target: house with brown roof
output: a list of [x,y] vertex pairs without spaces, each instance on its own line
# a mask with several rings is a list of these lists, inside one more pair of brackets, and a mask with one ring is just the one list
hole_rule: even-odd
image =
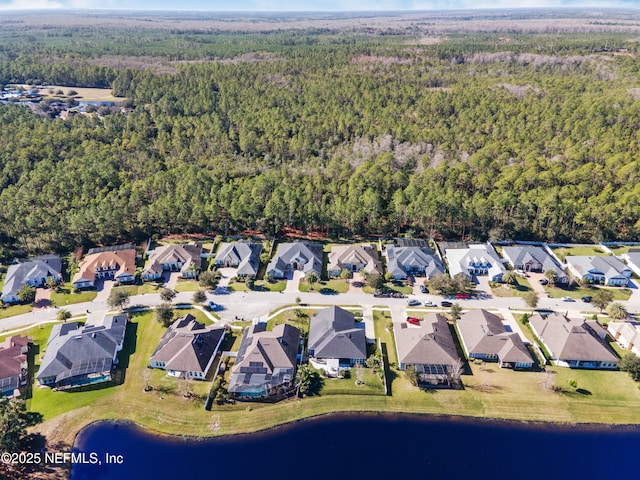
[[136,256],[136,252],[133,245],[127,245],[125,246],[119,246],[91,249],[80,264],[78,272],[73,276],[72,283],[75,288],[90,288],[95,286],[95,281],[99,279],[112,280],[122,283],[129,283],[135,281],[136,266],[135,262]]
[[410,325],[404,322],[393,324],[397,355],[400,369],[404,370],[409,366],[414,366],[419,379],[421,383],[436,384],[445,384],[449,382],[451,374],[461,360],[457,352],[446,318],[440,314],[429,314],[424,317],[419,326]]
[[204,380],[208,373],[225,334],[225,329],[213,326],[206,326],[196,321],[195,317],[189,314],[177,320],[169,327],[160,340],[150,359],[150,367],[166,370],[168,376],[192,379]]
[[300,330],[288,324],[281,324],[274,327],[272,331],[266,331],[266,324],[258,323],[245,329],[230,376],[228,391],[234,398],[247,400],[276,399],[283,398],[293,391],[300,341]]
[[327,271],[329,276],[338,277],[341,273],[345,269],[352,273],[363,270],[368,274],[382,274],[382,268],[376,246],[373,244],[364,244],[360,245],[341,245],[333,246],[329,254]]
[[11,398],[17,397],[21,395],[21,389],[28,383],[28,351],[30,340],[28,337],[14,336],[5,340],[0,346],[0,396]]
[[541,341],[549,353],[552,361],[558,366],[574,368],[597,369],[616,369],[620,359],[609,349],[605,342],[606,332],[597,322],[580,319],[571,319],[559,313],[554,313],[545,317],[539,314],[534,315],[529,319],[529,323],[535,336]]
[[195,242],[191,242],[186,244],[172,244],[159,247],[149,253],[149,259],[145,268],[142,274],[142,279],[146,281],[150,281],[159,279],[164,271],[179,272],[181,277],[186,278],[196,278],[200,269],[201,265],[202,244]]
[[500,317],[484,310],[471,310],[462,314],[460,319],[456,323],[464,351],[469,359],[481,359],[491,361],[497,361],[501,368],[528,369],[532,367],[534,362],[525,344],[517,333],[507,331]]

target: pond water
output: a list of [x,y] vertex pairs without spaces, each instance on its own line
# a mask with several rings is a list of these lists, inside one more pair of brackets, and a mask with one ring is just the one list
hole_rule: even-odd
[[73,464],[71,480],[212,478],[219,479],[361,479],[365,480],[410,478],[427,479],[519,479],[640,479],[640,456],[636,454],[640,439],[640,427],[562,427],[531,424],[401,415],[335,415],[301,422],[256,434],[200,440],[155,436],[132,424],[100,422],[85,428],[76,439],[75,452],[84,452],[88,463],[92,452],[99,463]]

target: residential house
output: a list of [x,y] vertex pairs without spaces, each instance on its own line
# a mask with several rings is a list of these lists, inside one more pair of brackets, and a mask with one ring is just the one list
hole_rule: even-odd
[[533,332],[546,348],[556,365],[564,367],[592,369],[616,369],[619,361],[618,357],[609,349],[604,340],[607,332],[595,321],[586,321],[582,319],[570,319],[560,313],[554,313],[546,317],[539,314],[534,315],[528,320]]
[[385,250],[385,255],[387,258],[387,271],[391,273],[396,280],[402,280],[406,279],[408,275],[423,277],[429,279],[436,275],[445,273],[445,267],[432,249],[426,246],[388,246]]
[[56,255],[43,255],[45,256],[33,257],[27,262],[11,265],[8,267],[3,286],[1,300],[5,303],[15,303],[20,302],[17,294],[20,289],[27,284],[36,287],[43,286],[49,278],[53,278],[57,282],[62,281],[62,262],[60,257]]
[[577,278],[590,283],[598,283],[610,286],[627,286],[633,270],[617,258],[612,256],[566,256],[565,261],[569,269]]
[[361,245],[347,245],[333,246],[329,255],[327,271],[329,276],[336,277],[340,276],[341,272],[346,269],[350,272],[358,272],[362,270],[369,274],[382,274],[382,268],[376,246],[373,244],[365,244]]
[[125,315],[106,316],[101,322],[83,325],[77,322],[73,322],[54,325],[47,343],[47,348],[36,378],[41,385],[59,389],[70,389],[112,380],[112,373],[117,361],[117,354],[123,347],[126,329],[127,319]]
[[187,314],[177,320],[169,327],[160,340],[150,359],[150,367],[166,370],[168,376],[182,378],[204,380],[208,373],[225,334],[225,329],[213,326],[206,326],[196,321],[194,316]]
[[219,267],[232,267],[237,268],[236,275],[240,277],[252,276],[256,276],[258,272],[260,264],[260,256],[263,247],[261,243],[239,242],[233,242],[231,243],[222,243],[215,258],[215,264]]
[[497,361],[501,368],[528,369],[532,367],[534,362],[524,342],[517,333],[507,330],[500,317],[484,310],[471,310],[462,314],[460,319],[456,323],[464,351],[469,359],[481,359],[491,361]]
[[202,244],[195,242],[191,242],[186,244],[174,244],[158,247],[149,253],[149,259],[145,268],[142,274],[142,280],[149,281],[160,279],[164,271],[176,272],[180,272],[180,276],[184,278],[196,278],[201,267],[201,262]]
[[274,327],[272,331],[266,331],[266,324],[258,323],[245,329],[235,362],[232,368],[229,383],[228,391],[234,398],[250,400],[255,399],[277,399],[282,398],[292,391],[295,381],[295,376],[300,340],[300,330],[288,324],[281,324]]
[[19,336],[14,336],[6,339],[0,346],[0,397],[3,396],[10,398],[18,397],[22,394],[21,390],[28,382],[29,375],[28,362],[28,353],[30,338]]
[[622,255],[622,257],[626,262],[628,266],[636,275],[640,276],[640,249],[632,248],[627,252]]
[[310,362],[315,368],[324,370],[330,375],[337,375],[340,370],[348,369],[352,366],[358,364],[364,364],[367,356],[364,324],[362,322],[356,323],[353,314],[339,307],[333,306],[319,311],[310,319],[308,349]]
[[267,273],[273,278],[286,278],[288,273],[296,270],[302,271],[306,274],[312,271],[320,278],[322,273],[323,257],[323,245],[305,242],[296,242],[294,243],[285,243],[279,244],[275,255],[267,267]]
[[429,314],[424,317],[419,326],[410,325],[404,322],[393,324],[397,355],[400,369],[404,370],[410,365],[415,367],[420,383],[443,384],[450,382],[450,377],[455,371],[461,360],[457,353],[454,341],[446,319],[442,314]]
[[521,270],[527,272],[545,272],[553,269],[557,274],[555,281],[558,284],[567,284],[569,281],[569,276],[565,273],[563,268],[543,247],[530,245],[517,245],[513,246],[507,246],[503,247],[502,254],[514,269]]
[[623,348],[632,352],[638,356],[640,356],[640,323],[636,322],[622,322],[612,321],[608,323],[607,330],[613,339]]
[[79,271],[73,276],[72,283],[75,288],[90,288],[95,286],[95,281],[101,279],[110,280],[114,280],[121,283],[129,283],[135,281],[136,266],[135,262],[136,256],[135,245],[122,245],[118,246],[90,249],[88,253],[79,266]]
[[493,247],[489,244],[471,244],[466,248],[449,248],[445,249],[445,257],[448,263],[450,275],[453,277],[457,274],[462,273],[472,278],[476,276],[489,276],[489,280],[495,282],[501,282],[503,274],[505,270],[503,263]]

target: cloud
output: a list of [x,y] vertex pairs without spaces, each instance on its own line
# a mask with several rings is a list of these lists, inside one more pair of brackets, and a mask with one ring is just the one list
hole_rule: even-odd
[[64,8],[63,4],[57,1],[53,0],[12,0],[8,3],[0,3],[0,10],[28,10],[51,9],[57,9]]

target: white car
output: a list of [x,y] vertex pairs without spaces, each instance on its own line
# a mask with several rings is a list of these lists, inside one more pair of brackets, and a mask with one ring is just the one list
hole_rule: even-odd
[[407,301],[407,305],[410,306],[417,306],[421,305],[421,302],[419,300],[415,299],[410,299]]
[[575,299],[574,299],[570,297],[562,297],[562,301],[567,302],[575,302]]
[[424,304],[424,306],[430,307],[434,307],[437,305],[434,302],[430,301],[425,301]]

